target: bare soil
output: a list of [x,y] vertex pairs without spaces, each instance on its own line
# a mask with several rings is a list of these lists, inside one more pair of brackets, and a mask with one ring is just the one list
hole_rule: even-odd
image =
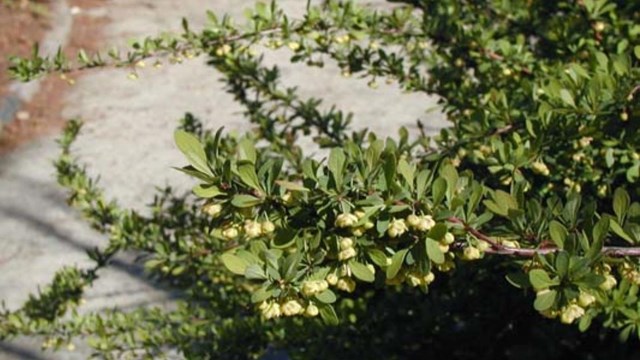
[[[81,74],[68,74],[67,79],[51,75],[43,80],[39,91],[29,103],[23,105],[18,114],[17,118],[3,127],[0,133],[0,156],[34,139],[59,131],[66,120],[61,117],[66,91],[77,79]],[[26,7],[0,5],[0,30],[0,54],[10,54],[20,56],[29,56],[35,42],[41,39],[49,26],[50,22],[56,20],[47,16],[36,13]],[[74,59],[79,49],[85,49],[89,54],[100,49],[101,28],[107,23],[107,18],[97,18],[89,15],[87,11],[101,4],[102,0],[71,0],[69,3],[70,9],[75,6],[82,10],[77,14],[73,16],[73,23],[69,41],[63,50],[70,59]],[[7,94],[7,87],[11,80],[7,71],[9,64],[7,57],[0,59],[0,91],[0,97]],[[48,7],[51,0],[42,0],[38,3]]]

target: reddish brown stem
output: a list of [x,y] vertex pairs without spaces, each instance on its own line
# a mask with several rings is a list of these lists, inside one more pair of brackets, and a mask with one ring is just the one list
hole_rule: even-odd
[[[458,224],[463,226],[464,230],[480,240],[485,241],[491,245],[491,248],[484,251],[489,254],[504,255],[526,257],[532,257],[536,255],[543,255],[553,253],[559,251],[560,249],[556,247],[540,248],[536,249],[530,248],[519,248],[507,247],[476,229],[468,225],[460,219],[455,217],[451,217],[447,219],[447,221],[454,224]],[[629,256],[634,257],[640,257],[640,247],[618,247],[613,246],[609,247],[603,247],[600,254],[610,257],[625,257]]]

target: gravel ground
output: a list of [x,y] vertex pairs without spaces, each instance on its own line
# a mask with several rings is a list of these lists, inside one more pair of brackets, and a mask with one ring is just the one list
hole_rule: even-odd
[[[87,123],[75,147],[76,152],[89,166],[90,173],[99,174],[108,196],[117,198],[122,205],[142,209],[151,199],[157,186],[171,185],[180,189],[187,189],[191,181],[170,168],[185,162],[172,143],[172,134],[179,118],[189,110],[213,129],[223,126],[230,130],[244,131],[249,125],[239,114],[240,109],[221,88],[219,75],[200,58],[180,65],[144,70],[138,81],[129,81],[125,70],[101,70],[86,74],[67,92],[63,117],[81,117]],[[53,137],[40,139],[0,158],[0,296],[10,308],[16,308],[33,291],[50,280],[52,272],[65,264],[86,264],[84,249],[105,243],[106,239],[88,227],[75,212],[66,206],[63,191],[56,185],[51,160],[59,153]],[[441,114],[425,112],[436,104],[436,99],[420,95],[404,95],[394,86],[381,84],[378,90],[370,90],[364,81],[343,79],[335,68],[313,69],[289,64],[286,51],[268,55],[268,62],[281,64],[288,84],[298,85],[305,96],[323,97],[327,106],[335,104],[344,110],[355,112],[355,128],[369,127],[381,134],[395,135],[400,124],[415,129],[415,120],[420,119],[434,131],[446,125]],[[91,10],[91,16],[107,17],[109,21],[104,30],[104,44],[125,44],[128,39],[177,28],[182,15],[196,27],[203,25],[206,8],[239,16],[253,1],[155,0],[113,0]],[[124,256],[110,269],[104,272],[96,287],[88,292],[86,309],[93,310],[115,306],[122,308],[170,303],[173,295],[144,278],[140,266],[133,264],[130,256]],[[39,341],[32,339],[23,339],[9,343],[0,343],[0,360],[19,359],[63,359],[86,358],[88,353],[81,346],[72,354],[39,354]],[[305,2],[298,0],[281,1],[291,13],[301,13]]]

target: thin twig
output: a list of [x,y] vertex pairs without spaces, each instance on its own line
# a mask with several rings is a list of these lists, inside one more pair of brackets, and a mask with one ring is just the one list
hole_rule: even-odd
[[[514,256],[527,257],[533,257],[536,255],[544,255],[553,253],[562,250],[556,247],[540,248],[515,248],[505,246],[496,240],[484,234],[478,230],[468,225],[463,221],[456,217],[451,217],[446,220],[451,223],[462,225],[465,231],[471,234],[480,240],[485,241],[491,245],[490,249],[484,251],[489,254]],[[601,251],[602,255],[616,258],[629,256],[634,257],[640,257],[640,247],[620,247],[613,246],[609,247],[603,247]]]

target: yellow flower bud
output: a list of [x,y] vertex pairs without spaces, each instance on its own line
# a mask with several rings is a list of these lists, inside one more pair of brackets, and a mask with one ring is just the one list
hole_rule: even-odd
[[354,243],[352,239],[350,238],[342,238],[339,245],[341,250],[346,250],[352,248],[354,245]]
[[447,232],[444,236],[442,240],[442,243],[448,245],[450,245],[454,243],[455,242],[455,238],[453,234],[449,232]]
[[220,204],[212,203],[208,203],[203,206],[202,211],[206,214],[212,217],[215,217],[219,215],[222,210],[222,206]]
[[409,286],[414,287],[420,286],[422,282],[422,279],[418,276],[414,274],[408,274],[406,278],[406,281]]
[[577,319],[583,316],[585,312],[583,308],[576,304],[571,304],[566,306],[561,310],[560,319],[562,323],[567,324],[571,324]]
[[335,226],[339,227],[340,228],[344,228],[351,227],[358,222],[358,218],[353,214],[347,213],[343,213],[338,215],[335,221]]
[[220,57],[223,56],[224,56],[230,53],[232,49],[230,45],[226,44],[224,44],[224,45],[216,49],[216,55]]
[[326,278],[326,281],[329,285],[334,286],[337,284],[338,280],[339,280],[337,275],[333,273],[329,274],[328,274]]
[[579,296],[578,299],[578,303],[581,307],[586,308],[592,305],[596,300],[595,296],[589,293],[581,291]]
[[282,314],[281,308],[280,304],[279,304],[275,302],[269,302],[260,310],[262,310],[262,314],[265,318],[266,319],[270,319],[280,317]]
[[368,221],[364,224],[363,228],[366,230],[369,230],[373,228],[376,225],[373,222],[369,221]]
[[359,220],[363,218],[366,215],[365,212],[358,210],[359,211],[355,211],[354,214]]
[[306,296],[312,296],[316,294],[320,293],[328,289],[329,284],[327,281],[323,280],[314,280],[312,281],[307,281],[303,282],[302,287],[302,293]]
[[312,303],[310,303],[307,307],[305,311],[305,315],[309,317],[314,317],[318,315],[319,314],[319,310],[317,306]]
[[617,281],[614,276],[610,274],[606,274],[604,282],[599,285],[600,290],[608,291],[610,290],[617,285]]
[[417,215],[413,214],[412,214],[408,216],[407,215],[406,222],[411,228],[417,228],[419,224],[421,219]]
[[262,221],[261,227],[262,233],[266,235],[274,232],[276,228],[274,223],[268,220],[263,222]]
[[344,261],[352,258],[356,256],[357,254],[356,250],[352,247],[341,251],[338,256],[338,257],[340,261]]
[[337,289],[350,293],[354,291],[355,291],[356,285],[355,281],[353,279],[344,277],[339,279],[336,285]]
[[462,258],[469,261],[476,260],[481,258],[481,253],[479,249],[475,247],[471,246],[467,247],[463,250],[463,256]]
[[300,43],[291,41],[293,42],[291,42],[288,43],[288,46],[291,50],[296,51],[301,47]]
[[281,305],[281,309],[282,313],[286,316],[294,316],[299,314],[304,311],[304,309],[300,303],[296,300],[290,300]]
[[239,233],[236,227],[229,227],[222,231],[222,236],[228,240],[232,240],[238,237]]
[[388,234],[391,238],[395,238],[400,236],[405,233],[408,229],[403,219],[393,219],[390,224],[388,230]]
[[249,220],[245,222],[244,229],[246,235],[250,238],[254,238],[258,237],[262,234],[262,230],[261,226],[258,222]]
[[480,240],[477,244],[477,248],[482,252],[484,252],[491,248],[491,246],[488,242]]
[[423,276],[421,280],[422,281],[422,285],[430,285],[435,279],[435,275],[431,272],[429,272],[429,273]]
[[542,160],[538,160],[531,165],[532,170],[536,173],[545,176],[549,176],[550,172],[549,168],[547,166]]
[[359,228],[355,228],[352,230],[352,234],[356,237],[360,237],[364,235],[364,231],[365,231],[363,227],[357,227]]
[[605,30],[606,24],[603,22],[599,21],[595,23],[593,27],[596,32],[601,32]]
[[425,215],[420,218],[420,221],[417,226],[416,229],[420,231],[424,232],[428,231],[436,225],[436,223],[433,218],[433,217],[429,215]]
[[446,253],[450,250],[450,246],[446,244],[440,243],[439,242],[438,246],[440,250],[442,253]]

